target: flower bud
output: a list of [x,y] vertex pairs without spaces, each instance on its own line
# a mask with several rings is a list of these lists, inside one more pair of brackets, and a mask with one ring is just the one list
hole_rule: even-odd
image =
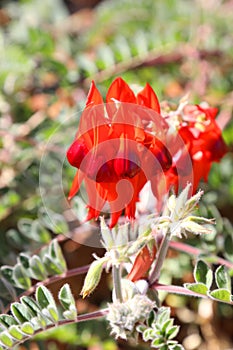
[[100,258],[102,259],[95,260],[91,265],[85,278],[84,284],[82,290],[80,294],[85,298],[87,296],[92,293],[99,283],[101,276],[103,268],[104,263],[105,265],[106,259],[107,258]]

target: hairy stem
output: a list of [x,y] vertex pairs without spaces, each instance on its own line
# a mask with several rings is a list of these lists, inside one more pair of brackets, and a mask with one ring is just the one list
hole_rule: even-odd
[[75,320],[62,320],[60,321],[56,324],[47,325],[46,328],[47,329],[40,329],[33,334],[33,336],[29,336],[28,338],[24,338],[23,340],[18,342],[17,345],[24,343],[27,340],[33,337],[38,334],[53,328],[57,328],[59,326],[70,324],[83,322],[88,320],[92,320],[104,317],[108,312],[108,308],[100,310],[80,315],[79,314]]
[[[90,265],[86,265],[84,266],[78,267],[67,271],[64,273],[60,275],[56,275],[48,278],[42,281],[37,283],[21,294],[15,298],[14,302],[19,301],[22,296],[28,296],[33,295],[38,287],[42,285],[45,286],[47,286],[62,280],[62,279],[66,279],[71,277],[80,275],[85,273],[88,272]],[[10,304],[6,306],[4,310],[0,311],[3,313],[7,313],[10,309]]]
[[123,301],[122,295],[121,284],[121,270],[120,266],[116,266],[114,264],[112,268],[113,282],[115,293],[116,299],[121,302]]
[[[205,253],[205,251],[201,249],[197,248],[181,242],[175,241],[170,241],[169,244],[169,248],[170,248],[186,253],[190,255],[198,256]],[[224,265],[225,266],[231,269],[233,269],[233,263],[229,261],[219,257],[213,254],[213,255],[208,253],[208,258],[215,263]]]
[[169,246],[170,238],[170,233],[168,232],[166,232],[160,245],[159,250],[157,255],[156,260],[154,267],[151,272],[149,278],[149,282],[151,285],[157,281],[158,281],[163,264],[166,257]]

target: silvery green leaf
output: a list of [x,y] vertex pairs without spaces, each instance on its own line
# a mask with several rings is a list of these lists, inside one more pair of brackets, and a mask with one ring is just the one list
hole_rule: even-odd
[[64,309],[69,310],[73,305],[75,308],[75,301],[73,296],[69,285],[68,284],[64,284],[66,285],[63,285],[59,292],[58,297],[60,302]]
[[32,223],[31,229],[31,233],[33,240],[37,242],[46,244],[47,242],[48,244],[51,239],[51,236],[48,230],[43,226],[39,220],[34,220]]
[[166,333],[166,336],[169,338],[167,339],[172,339],[176,337],[179,331],[180,327],[178,326],[174,326],[169,329],[168,330]]
[[47,278],[47,275],[46,270],[39,256],[35,255],[31,257],[29,261],[30,268],[32,273],[32,277],[40,281],[42,281]]
[[158,312],[157,315],[157,321],[160,326],[162,326],[164,323],[165,322],[170,318],[170,309],[166,307],[161,307]]
[[18,287],[26,290],[30,288],[31,286],[31,281],[30,277],[28,277],[26,269],[19,263],[15,265],[13,269],[13,274],[12,276],[15,282],[15,285]]
[[33,315],[32,314],[28,308],[24,305],[20,303],[16,302],[12,304],[11,305],[11,311],[16,320],[20,323],[26,322],[30,320]]
[[217,300],[225,302],[231,302],[231,294],[228,289],[220,288],[222,289],[217,289],[212,291],[209,293],[210,297],[211,297]]
[[39,286],[36,291],[36,299],[39,305],[42,309],[49,307],[47,306],[52,306],[56,308],[56,304],[51,292],[44,286]]
[[9,327],[8,331],[11,336],[17,340],[22,340],[24,335],[22,333],[20,329],[20,326],[12,325],[14,326]]
[[225,266],[222,265],[218,267],[215,273],[215,278],[218,288],[223,288],[229,290],[230,293],[231,291],[231,279],[227,270]]
[[209,289],[208,288],[205,284],[201,283],[187,283],[183,285],[185,286],[184,287],[196,293],[206,295]]
[[70,309],[63,312],[63,315],[65,319],[71,320],[75,320],[77,317],[77,311],[75,307],[74,308],[70,307]]
[[151,343],[151,346],[155,348],[160,348],[165,345],[165,339],[163,338],[158,338],[154,339]]
[[67,270],[66,262],[59,244],[58,243],[56,239],[54,239],[51,243],[49,247],[49,254],[50,254],[52,258],[56,259],[59,263],[59,264],[62,268],[64,272]]
[[164,322],[161,326],[161,330],[163,332],[161,333],[166,332],[166,330],[172,327],[174,322],[174,320],[172,319],[168,319],[168,320]]
[[205,284],[208,288],[210,288],[212,284],[213,278],[213,273],[209,266],[202,260],[198,260],[194,270],[194,277],[196,282]]
[[17,325],[18,323],[15,318],[7,314],[1,314],[0,317],[0,324],[5,328],[7,328],[13,325]]
[[41,311],[41,309],[37,302],[32,298],[27,296],[24,296],[20,298],[21,303],[27,307],[30,311],[33,316],[37,316]]
[[25,334],[28,335],[33,335],[34,333],[34,329],[31,323],[27,322],[26,322],[24,323],[20,326],[21,331]]
[[47,254],[46,253],[43,257],[43,263],[45,267],[48,274],[50,275],[54,275],[59,274],[57,275],[64,273],[65,271],[58,261],[54,259],[54,258]]
[[181,222],[181,226],[183,230],[190,232],[194,234],[209,234],[213,232],[211,228],[208,227],[203,225],[199,225],[199,224],[191,220],[189,220],[189,217]]
[[30,268],[29,267],[29,262],[30,256],[24,253],[20,253],[18,258],[19,264],[20,262],[22,266],[26,269]]
[[7,331],[3,331],[5,332],[0,333],[0,342],[5,346],[8,348],[12,348],[12,347],[14,343],[12,338]]
[[[46,311],[48,311],[49,318],[55,323],[57,323],[59,320],[59,316],[58,311],[56,307],[57,306],[50,305],[46,308]],[[45,309],[43,310],[41,311],[43,312]]]
[[101,230],[101,234],[103,242],[106,248],[109,249],[113,248],[115,244],[114,243],[114,242],[111,231],[107,225],[103,217],[100,218]]
[[13,276],[13,267],[11,266],[3,265],[1,268],[1,272],[3,276],[10,284],[15,285],[15,282]]

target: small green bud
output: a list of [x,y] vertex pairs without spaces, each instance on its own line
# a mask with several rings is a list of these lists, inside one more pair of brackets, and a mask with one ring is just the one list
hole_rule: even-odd
[[102,272],[104,265],[107,260],[106,258],[101,258],[99,259],[94,261],[91,265],[85,278],[84,284],[82,290],[80,294],[85,298],[87,296],[92,293],[97,286],[100,280]]

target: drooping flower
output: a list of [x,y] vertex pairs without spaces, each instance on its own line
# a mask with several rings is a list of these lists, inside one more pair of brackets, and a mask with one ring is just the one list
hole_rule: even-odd
[[[227,151],[227,148],[222,136],[221,130],[216,122],[215,118],[217,114],[217,108],[204,108],[198,105],[185,105],[182,111],[178,126],[178,134],[184,142],[191,159],[193,176],[192,183],[192,193],[194,194],[198,187],[200,180],[202,179],[207,182],[212,163],[220,161]],[[185,162],[181,160],[181,168],[179,174],[176,172],[179,161],[176,157],[176,162],[173,162],[173,165],[166,174],[167,182],[170,186],[172,184],[177,187],[179,179],[178,178],[181,173],[184,180],[187,175],[186,170],[187,169]]]
[[188,182],[193,184],[192,193],[195,193],[201,179],[207,180],[212,163],[220,160],[226,152],[226,146],[223,140],[220,129],[215,120],[217,110],[213,108],[204,108],[198,105],[190,105],[185,101],[180,103],[177,109],[171,108],[168,103],[160,105],[157,96],[149,84],[136,95],[126,82],[119,77],[113,81],[107,93],[105,105],[101,95],[93,81],[88,95],[85,109],[81,117],[77,134],[74,141],[67,152],[67,157],[70,164],[78,169],[69,194],[69,200],[79,191],[81,182],[84,181],[88,198],[88,211],[87,220],[98,218],[106,203],[109,204],[111,216],[110,228],[114,226],[123,212],[128,219],[135,219],[136,204],[139,200],[139,194],[146,183],[150,180],[152,192],[157,199],[157,209],[161,210],[164,196],[173,186],[177,192],[185,187]]
[[67,156],[69,163],[78,169],[69,194],[69,200],[78,192],[82,180],[84,180],[89,201],[87,219],[98,218],[106,202],[110,204],[111,220],[111,228],[116,224],[123,211],[126,217],[133,219],[135,215],[136,203],[139,199],[139,193],[147,181],[152,180],[154,176],[167,171],[171,165],[172,159],[166,147],[165,137],[168,124],[160,115],[160,106],[156,95],[148,83],[136,96],[124,79],[117,78],[112,83],[107,93],[105,106],[101,95],[93,81],[88,95],[85,109],[81,117],[79,128],[75,139],[67,152]]

